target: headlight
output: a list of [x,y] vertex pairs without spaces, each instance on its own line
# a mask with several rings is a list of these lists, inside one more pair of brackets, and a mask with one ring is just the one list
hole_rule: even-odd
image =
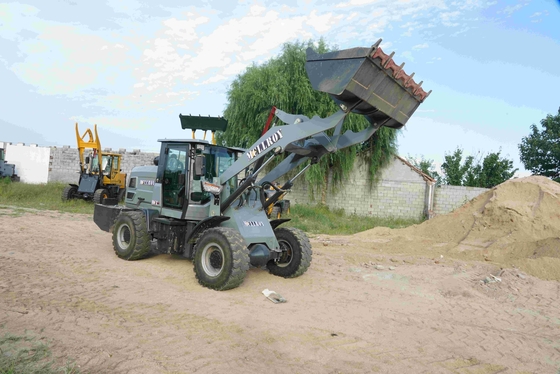
[[218,185],[205,181],[203,181],[202,184],[204,191],[209,192],[215,195],[219,195],[222,189],[222,186]]

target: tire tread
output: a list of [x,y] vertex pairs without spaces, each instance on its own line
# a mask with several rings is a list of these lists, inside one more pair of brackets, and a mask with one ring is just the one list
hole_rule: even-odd
[[292,235],[299,247],[301,254],[301,260],[297,267],[291,272],[286,273],[285,268],[277,267],[275,264],[266,266],[272,274],[286,278],[293,278],[298,277],[305,273],[311,264],[312,258],[312,253],[311,244],[306,234],[302,230],[291,227],[280,227],[275,230],[275,234],[286,232]]
[[194,269],[196,278],[200,284],[206,287],[220,291],[232,289],[237,287],[242,284],[249,269],[249,254],[248,249],[243,238],[239,232],[232,228],[216,227],[204,231],[197,241],[194,258],[196,259],[196,253],[198,250],[199,243],[204,241],[204,236],[215,233],[226,238],[230,245],[230,249],[232,253],[232,260],[233,264],[230,275],[223,283],[217,284],[210,284],[206,282],[201,278],[196,270],[196,263]]
[[[139,260],[148,256],[151,248],[151,241],[147,229],[146,218],[143,212],[139,211],[127,211],[120,214],[128,215],[131,219],[134,225],[133,229],[134,233],[131,232],[135,237],[134,247],[132,251],[128,256],[124,256],[118,252],[114,244],[114,250],[118,257],[130,261]],[[119,219],[120,215],[115,220],[115,224]]]

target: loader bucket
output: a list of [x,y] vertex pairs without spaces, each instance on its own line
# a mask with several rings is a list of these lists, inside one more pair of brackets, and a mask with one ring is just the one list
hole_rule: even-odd
[[397,129],[403,127],[417,108],[431,92],[426,93],[421,87],[422,82],[416,83],[413,79],[414,73],[408,76],[403,69],[404,63],[397,67],[392,58],[393,54],[389,55],[385,54],[379,46],[381,38],[370,48],[355,48],[320,54],[308,47],[307,52],[306,70],[312,86],[316,90],[327,93],[339,104],[342,104],[356,113],[366,116],[370,122]]

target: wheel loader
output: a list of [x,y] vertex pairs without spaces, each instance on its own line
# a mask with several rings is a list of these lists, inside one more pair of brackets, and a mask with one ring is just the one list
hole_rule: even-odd
[[108,204],[113,204],[123,200],[126,189],[126,182],[127,174],[121,172],[122,159],[120,154],[114,153],[102,152],[96,124],[93,132],[88,128],[81,137],[78,127],[78,122],[75,127],[80,164],[80,175],[78,184],[70,184],[63,189],[62,196],[62,200],[78,199],[89,200],[99,204],[103,203]]
[[[266,268],[273,275],[288,278],[298,277],[306,272],[312,262],[312,249],[308,236],[299,229],[283,226],[290,219],[268,219],[266,211],[292,187],[295,180],[311,165],[316,163],[325,155],[368,140],[381,126],[400,129],[429,94],[397,65],[379,46],[381,39],[370,48],[356,48],[320,54],[307,50],[306,70],[313,89],[328,93],[341,109],[327,118],[290,114],[278,109],[274,113],[278,123],[270,128],[248,149],[220,146],[205,140],[162,139],[160,154],[151,166],[136,167],[132,171],[126,191],[125,206],[95,205],[94,221],[100,229],[111,233],[113,248],[117,256],[125,260],[143,259],[152,252],[181,255],[193,260],[195,277],[201,285],[214,290],[226,290],[241,286],[249,267]],[[182,127],[194,130],[224,131],[227,123],[219,117],[180,116]],[[369,120],[370,126],[360,132],[342,131],[343,122],[350,112],[362,114]],[[270,161],[283,153],[286,158],[259,180],[259,175]],[[272,184],[294,168],[301,169],[296,175],[280,186]],[[264,191],[274,185],[274,194],[267,198]]]
[[5,160],[5,150],[2,148],[0,148],[0,179],[3,178],[9,178],[13,182],[18,182],[20,181],[20,177],[16,174],[15,169],[15,165],[13,164],[8,164]]

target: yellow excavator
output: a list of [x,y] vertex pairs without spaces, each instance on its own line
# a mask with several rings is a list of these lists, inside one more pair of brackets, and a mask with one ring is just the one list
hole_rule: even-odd
[[88,128],[81,137],[78,127],[78,122],[75,127],[80,164],[80,176],[78,184],[70,184],[66,186],[62,193],[62,201],[74,199],[90,200],[99,204],[114,204],[123,200],[126,189],[126,173],[121,173],[122,161],[121,154],[116,153],[102,152],[96,124],[93,132]]

